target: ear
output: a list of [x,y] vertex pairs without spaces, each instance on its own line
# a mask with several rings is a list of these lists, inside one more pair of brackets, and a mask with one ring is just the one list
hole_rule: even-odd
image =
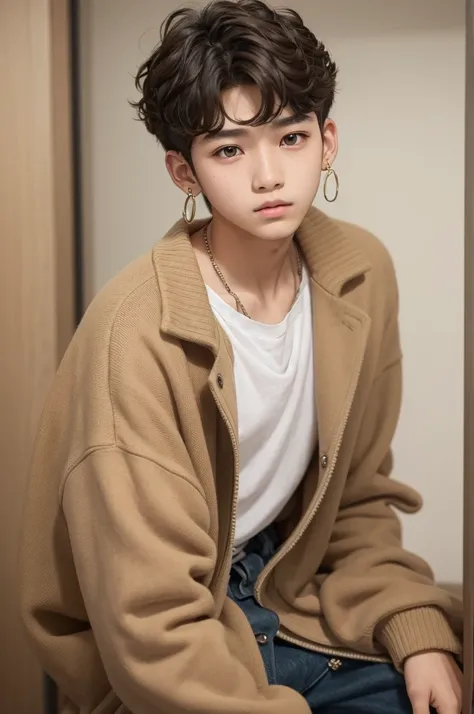
[[165,158],[165,164],[171,178],[175,185],[187,194],[189,189],[192,189],[193,194],[195,197],[199,195],[202,190],[196,179],[192,170],[189,164],[179,152],[175,151],[167,151]]
[[338,150],[338,131],[335,122],[331,119],[327,119],[322,130],[323,145],[322,164],[322,169],[326,170],[328,164],[332,166],[337,156]]

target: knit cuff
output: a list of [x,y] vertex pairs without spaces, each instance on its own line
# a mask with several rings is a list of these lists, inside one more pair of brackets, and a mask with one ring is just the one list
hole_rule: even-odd
[[404,611],[391,616],[380,629],[377,634],[377,639],[388,651],[396,668],[402,672],[404,661],[410,656],[427,651],[442,651],[451,653],[457,656],[461,655],[461,644],[453,632],[443,612],[436,607],[426,606]]

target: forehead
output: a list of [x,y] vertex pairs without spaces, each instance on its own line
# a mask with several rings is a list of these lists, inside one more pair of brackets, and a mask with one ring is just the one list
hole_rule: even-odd
[[258,87],[251,85],[240,85],[224,91],[221,96],[221,101],[225,114],[223,123],[220,129],[216,131],[205,132],[197,136],[193,143],[193,147],[212,145],[225,140],[247,138],[251,136],[255,139],[264,135],[267,131],[289,129],[300,123],[319,124],[315,111],[308,114],[295,113],[294,109],[288,106],[281,109],[276,96],[275,105],[272,110],[279,113],[267,123],[256,125],[241,123],[251,121],[259,114],[262,107],[262,97]]
[[[256,86],[248,85],[244,85],[231,88],[223,92],[222,97],[222,103],[226,113],[229,118],[226,117],[224,127],[240,122],[249,120],[256,116],[260,110],[262,102],[260,90]],[[294,114],[289,107],[285,107],[282,111],[280,116],[284,118]]]

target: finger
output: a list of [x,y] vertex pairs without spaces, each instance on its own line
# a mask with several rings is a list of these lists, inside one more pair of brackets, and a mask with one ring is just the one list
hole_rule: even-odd
[[450,697],[449,699],[442,702],[437,710],[439,714],[461,714],[461,703],[454,697]]
[[413,714],[430,714],[429,697],[427,693],[418,691],[410,691],[408,692],[411,704],[412,704]]

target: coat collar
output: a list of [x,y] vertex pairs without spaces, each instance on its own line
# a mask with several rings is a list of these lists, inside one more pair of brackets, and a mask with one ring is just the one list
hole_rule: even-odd
[[[216,354],[218,349],[219,337],[216,322],[209,304],[206,288],[199,269],[189,237],[210,220],[202,219],[188,225],[182,220],[176,223],[153,250],[153,261],[162,300],[162,318],[161,329],[168,334],[209,347]],[[297,232],[299,243],[307,266],[312,279],[327,292],[338,297],[347,282],[368,272],[371,266],[355,244],[345,235],[340,223],[329,217],[318,209],[312,207],[306,216]]]

